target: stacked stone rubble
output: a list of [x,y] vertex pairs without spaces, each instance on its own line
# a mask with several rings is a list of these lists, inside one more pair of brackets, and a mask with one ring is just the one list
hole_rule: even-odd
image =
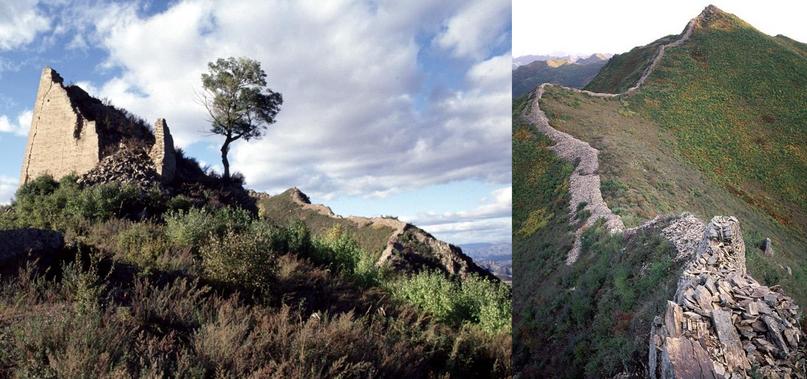
[[766,378],[807,378],[806,346],[803,334],[798,323],[798,308],[791,298],[784,295],[778,287],[765,287],[746,273],[745,248],[737,220],[732,217],[715,217],[708,226],[691,262],[687,265],[679,281],[674,301],[669,301],[664,314],[655,318],[650,336],[649,357],[649,377],[654,378],[750,378],[756,375]]
[[105,158],[94,168],[85,174],[79,177],[79,183],[83,185],[93,185],[113,182],[132,185],[144,190],[160,185],[161,181],[160,176],[156,170],[152,161],[148,155],[140,149],[131,149],[123,147],[115,153]]

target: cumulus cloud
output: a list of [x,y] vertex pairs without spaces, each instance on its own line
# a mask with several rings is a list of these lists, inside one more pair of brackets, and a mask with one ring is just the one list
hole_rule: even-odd
[[[231,158],[233,169],[244,173],[251,187],[274,192],[295,185],[324,200],[337,194],[383,196],[391,192],[457,180],[474,179],[500,183],[510,182],[510,53],[488,59],[483,56],[487,46],[502,34],[509,17],[509,1],[443,2],[326,2],[314,1],[282,2],[260,1],[226,2],[187,0],[175,4],[162,13],[148,17],[141,16],[136,8],[117,5],[113,12],[99,12],[93,38],[110,53],[105,66],[120,68],[122,73],[97,87],[98,95],[151,120],[165,116],[179,145],[217,142],[206,134],[207,116],[196,100],[206,63],[222,56],[248,56],[261,61],[271,87],[284,95],[285,102],[276,122],[263,140],[234,145]],[[421,33],[433,33],[435,44],[460,56],[479,58],[469,67],[463,84],[423,106],[417,104],[425,75],[418,59],[421,50],[432,48],[417,43]]]
[[11,120],[5,115],[0,115],[0,132],[7,133],[11,133],[20,136],[26,136],[30,127],[32,119],[32,110],[25,110],[19,114],[15,120]]
[[6,50],[13,49],[31,42],[40,33],[49,29],[50,20],[37,9],[37,0],[4,0],[0,5],[0,50]]
[[4,176],[0,176],[0,205],[6,205],[10,203],[12,198],[16,191],[18,183],[17,179],[12,177]]
[[461,10],[446,22],[444,30],[435,38],[435,42],[440,46],[451,51],[455,56],[477,58],[484,56],[485,49],[489,46],[508,37],[508,32],[504,22],[511,19],[511,6],[509,1],[468,1]]
[[429,212],[423,213],[406,220],[420,226],[431,233],[441,238],[453,241],[457,243],[470,243],[484,241],[499,241],[504,236],[509,238],[512,225],[511,217],[512,211],[512,187],[508,186],[494,191],[475,209],[464,211],[439,213]]

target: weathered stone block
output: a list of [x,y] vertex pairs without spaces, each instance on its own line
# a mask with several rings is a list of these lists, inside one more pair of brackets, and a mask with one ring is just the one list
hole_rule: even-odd
[[160,117],[154,125],[155,142],[150,151],[149,156],[153,161],[156,171],[161,177],[163,182],[171,182],[174,177],[176,169],[176,155],[172,136],[165,120]]
[[48,67],[43,70],[39,85],[20,178],[21,185],[41,175],[50,174],[57,180],[73,172],[81,175],[92,169],[100,160],[99,140],[94,121],[87,119],[73,102],[58,73]]

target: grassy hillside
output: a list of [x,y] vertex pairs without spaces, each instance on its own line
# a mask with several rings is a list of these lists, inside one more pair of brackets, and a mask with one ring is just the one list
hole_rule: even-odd
[[[547,88],[540,104],[554,127],[589,143],[600,151],[601,190],[607,203],[631,228],[657,215],[690,211],[705,221],[715,215],[737,215],[746,241],[748,272],[767,285],[779,284],[803,307],[807,302],[807,220],[805,216],[807,193],[807,154],[804,150],[807,139],[807,69],[804,44],[779,36],[765,36],[731,15],[716,12],[701,20],[688,43],[669,50],[643,88],[633,97],[617,99],[596,98],[553,87]],[[584,232],[582,256],[571,268],[558,262],[569,248],[557,243],[559,233],[528,242],[527,247],[550,246],[560,258],[539,252],[528,257],[538,257],[523,272],[516,269],[514,331],[517,341],[514,354],[515,369],[530,377],[610,377],[622,373],[643,376],[651,318],[663,311],[662,303],[672,296],[683,262],[675,262],[673,247],[653,230],[628,237],[610,236],[599,226]],[[517,135],[527,135],[514,123],[514,256],[525,239],[517,234],[532,210],[553,207],[562,195],[544,196],[551,183],[537,188],[516,184],[540,168],[538,179],[551,172],[548,163],[519,164]],[[649,62],[659,43],[667,43],[672,37],[613,58],[586,89],[604,92],[621,92],[633,85]],[[774,241],[774,257],[765,257],[757,245],[768,236]],[[521,277],[530,278],[529,288],[517,287]],[[516,216],[520,198],[526,213]],[[554,181],[564,177],[554,170]]]
[[[611,209],[620,216],[629,228],[661,214],[677,214],[685,211],[694,213],[704,221],[715,215],[733,215],[739,218],[748,248],[749,270],[757,278],[767,284],[781,284],[801,304],[807,304],[807,268],[801,263],[807,256],[807,239],[802,232],[781,224],[761,209],[737,196],[692,163],[678,151],[676,137],[672,132],[660,127],[650,118],[632,110],[630,103],[623,100],[594,98],[551,87],[544,94],[541,105],[554,127],[588,142],[600,151],[600,171],[603,197]],[[764,257],[756,245],[767,236],[774,241],[776,252],[775,257]],[[792,275],[788,274],[786,267],[790,267]]]
[[553,83],[577,88],[581,88],[594,78],[607,61],[606,59],[601,61],[587,62],[584,64],[567,63],[558,65],[549,63],[546,61],[536,61],[526,65],[520,66],[513,71],[513,78],[512,89],[514,98],[526,94],[542,83]]
[[[749,250],[749,269],[753,275],[768,284],[779,283],[802,304],[807,304],[807,268],[802,264],[807,257],[807,154],[803,141],[807,138],[807,59],[797,53],[798,44],[762,34],[731,15],[720,14],[706,22],[702,22],[686,44],[669,50],[655,72],[637,94],[627,99],[596,99],[551,88],[543,98],[542,105],[553,126],[587,141],[600,150],[602,188],[606,203],[631,226],[661,213],[690,211],[705,219],[721,214],[739,216]],[[763,257],[755,247],[766,236],[774,241],[775,257]]]
[[585,87],[585,89],[596,92],[611,93],[620,93],[625,91],[635,84],[652,61],[656,54],[659,46],[666,44],[679,37],[675,35],[670,35],[662,38],[647,45],[633,48],[631,51],[621,54],[614,55],[602,68],[599,72]]
[[[573,167],[556,157],[549,147],[552,143],[520,118],[520,110],[526,100],[522,97],[514,103],[513,173],[513,213],[514,304],[513,321],[515,370],[526,377],[609,377],[623,372],[638,373],[646,360],[646,348],[650,322],[674,291],[682,262],[673,262],[674,247],[652,230],[636,235],[626,241],[620,236],[611,236],[599,226],[589,229],[584,236],[581,256],[574,266],[563,265],[573,241],[573,223],[581,221],[568,216],[568,179]],[[568,98],[570,103],[583,107],[582,101]],[[543,96],[551,98],[555,93],[551,91]]]
[[395,230],[391,227],[376,224],[372,225],[360,226],[356,223],[347,219],[339,219],[322,214],[314,210],[304,208],[292,199],[291,189],[281,194],[259,201],[257,205],[262,216],[272,222],[282,225],[286,225],[296,220],[302,220],[315,236],[325,236],[336,224],[346,233],[351,234],[362,249],[374,255],[377,259],[386,246],[390,237]]
[[544,322],[537,313],[544,305],[534,295],[536,290],[544,285],[547,277],[563,265],[566,253],[572,246],[573,238],[568,220],[568,178],[572,171],[572,166],[555,157],[548,148],[550,141],[521,119],[520,114],[525,101],[523,97],[514,101],[513,122],[513,300],[514,365],[519,372],[531,373],[545,341],[536,338]]
[[[600,224],[585,231],[581,254],[574,266],[561,265],[547,276],[541,276],[540,285],[533,287],[530,296],[531,305],[529,334],[525,336],[533,348],[529,352],[531,357],[522,357],[516,343],[516,368],[528,377],[589,378],[613,377],[623,372],[641,377],[647,360],[647,343],[653,317],[663,311],[666,300],[673,296],[683,263],[674,261],[675,248],[655,230],[647,230],[626,240],[620,235],[611,236]],[[517,328],[516,341],[523,335]],[[529,363],[521,367],[519,358]]]
[[10,209],[0,209],[0,230],[38,228],[62,231],[67,242],[64,248],[0,264],[0,377],[511,377],[510,288],[474,277],[459,282],[429,271],[411,276],[377,270],[372,255],[362,249],[350,234],[338,228],[316,237],[298,219],[284,225],[266,222],[249,211],[225,205],[194,207],[186,200],[155,191],[142,192],[132,187],[108,184],[82,188],[70,176],[58,183],[44,176],[22,187]]
[[807,59],[779,43],[777,38],[767,36],[729,15],[722,16],[696,29],[689,42],[676,49],[671,49],[641,92],[630,100],[630,108],[647,116],[676,137],[676,146],[682,155],[713,179],[747,202],[763,210],[780,223],[803,232],[807,230],[807,155],[804,142],[807,138]]

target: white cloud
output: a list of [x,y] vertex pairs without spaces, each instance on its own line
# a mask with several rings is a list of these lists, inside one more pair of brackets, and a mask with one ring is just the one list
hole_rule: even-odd
[[437,43],[459,55],[477,56],[502,33],[502,17],[492,34],[486,24],[478,31],[468,31],[467,20],[492,21],[495,17],[489,13],[509,11],[509,1],[497,1],[493,8],[482,1],[468,5],[463,2],[424,2],[417,4],[393,1],[370,2],[275,2],[263,1],[225,2],[187,0],[170,7],[166,12],[144,19],[133,8],[119,7],[113,12],[101,12],[97,22],[97,43],[109,50],[108,67],[120,67],[123,73],[99,86],[98,95],[150,120],[165,116],[179,146],[195,142],[218,143],[206,136],[207,123],[204,109],[194,100],[207,62],[223,56],[248,56],[259,60],[267,73],[270,87],[283,94],[285,102],[276,122],[262,141],[236,143],[231,154],[232,169],[245,173],[249,186],[261,190],[278,191],[296,184],[315,197],[328,198],[336,194],[381,196],[395,191],[470,178],[499,183],[510,182],[510,71],[509,54],[478,62],[467,72],[465,88],[435,99],[423,109],[417,107],[415,98],[425,75],[419,69],[417,35],[442,30]]
[[0,115],[0,132],[11,133],[20,136],[26,136],[30,127],[32,119],[32,110],[25,110],[17,116],[16,122],[10,121],[8,117],[4,115]]
[[0,5],[0,50],[6,50],[13,49],[31,42],[40,33],[49,29],[50,20],[39,12],[36,7],[38,1],[34,0],[4,0]]
[[509,237],[511,232],[512,226],[511,216],[512,212],[512,187],[504,187],[494,191],[476,208],[469,210],[453,212],[437,213],[429,212],[420,214],[414,217],[404,219],[421,227],[440,238],[452,241],[456,243],[469,243],[485,241],[501,241],[502,236]]
[[437,45],[449,50],[456,56],[478,58],[484,56],[487,47],[509,36],[505,27],[511,17],[511,8],[510,1],[499,0],[493,1],[478,0],[467,2],[461,10],[446,22],[444,31],[434,39]]
[[0,176],[0,205],[5,205],[9,204],[11,200],[17,189],[18,182],[16,178],[5,176]]

